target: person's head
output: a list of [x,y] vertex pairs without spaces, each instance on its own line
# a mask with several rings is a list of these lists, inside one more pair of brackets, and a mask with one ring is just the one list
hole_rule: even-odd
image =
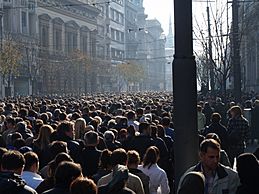
[[162,138],[165,137],[165,130],[163,126],[159,124],[158,126],[157,124],[157,133],[158,137]]
[[168,117],[163,117],[161,123],[164,127],[169,127],[170,125],[170,118]]
[[205,169],[205,170],[212,171],[216,170],[216,169],[218,166],[220,158],[220,149],[221,151],[220,145],[216,140],[212,139],[205,139],[200,145],[200,159],[202,164]]
[[158,136],[157,132],[158,130],[156,125],[152,125],[150,126],[151,132],[151,137],[156,138]]
[[242,111],[240,107],[238,106],[234,106],[230,108],[230,111],[229,109],[232,118],[239,117],[242,115]]
[[93,180],[86,178],[82,177],[80,177],[76,179],[71,183],[70,188],[70,193],[73,194],[97,194],[97,187]]
[[106,149],[102,151],[100,158],[100,165],[99,163],[100,168],[104,169],[108,170],[106,169],[110,170],[112,166],[111,163],[111,158],[112,152],[110,150]]
[[12,117],[7,117],[6,120],[6,125],[8,129],[14,129],[16,125],[15,119]]
[[143,122],[139,124],[139,132],[146,135],[150,135],[150,124],[146,122]]
[[50,139],[51,135],[54,131],[54,129],[49,125],[45,124],[40,127],[38,136],[36,140],[35,141],[41,146],[39,146],[42,150],[46,148],[47,148],[50,143]]
[[138,152],[134,150],[129,150],[127,153],[128,161],[127,166],[130,168],[137,168],[140,163],[140,157]]
[[62,152],[68,153],[68,150],[67,143],[62,141],[55,141],[51,143],[50,146],[49,151],[50,149],[51,156],[52,158],[56,157],[56,155]]
[[208,133],[205,138],[206,139],[213,139],[216,140],[221,146],[221,141],[219,137],[216,133]]
[[25,163],[25,159],[23,155],[20,152],[16,151],[12,150],[14,151],[7,151],[7,152],[3,154],[2,158],[2,162],[1,171],[6,172],[13,172],[20,175],[23,171]]
[[84,135],[86,131],[86,123],[85,119],[81,118],[77,118],[79,119],[76,119],[75,124],[75,139],[83,139]]
[[0,172],[1,170],[2,161],[2,157],[8,150],[6,148],[2,147],[0,147]]
[[99,136],[97,132],[93,131],[88,131],[86,134],[85,132],[84,139],[87,146],[97,146],[99,142]]
[[196,172],[192,171],[192,172],[187,173],[184,177],[181,183],[180,188],[178,192],[178,194],[188,194],[192,193],[199,194],[204,194],[205,184],[205,179],[204,175],[200,172]]
[[136,115],[134,111],[133,112],[132,110],[128,112],[127,115],[128,120],[134,120]]
[[82,170],[79,164],[77,164],[73,162],[68,161],[64,161],[59,164],[55,172],[55,185],[62,185],[68,189],[72,181],[81,176],[82,176]]
[[61,136],[65,136],[69,137],[73,139],[74,137],[74,124],[72,122],[66,121],[64,121],[60,123],[57,128],[57,133]]
[[37,154],[31,151],[27,152],[24,155],[25,160],[25,164],[24,171],[28,171],[36,173],[37,171],[38,173],[39,165],[39,159]]
[[221,120],[221,115],[218,113],[213,113],[211,116],[211,122],[214,123],[219,123]]
[[251,153],[243,153],[237,157],[237,161],[236,165],[238,174],[240,179],[240,181],[242,184],[251,185],[256,186],[254,185],[258,184],[259,176],[259,164],[257,158]]
[[127,154],[125,150],[121,148],[119,148],[115,150],[112,153],[111,157],[111,161],[112,167],[114,167],[118,164],[122,165],[126,165],[127,163]]
[[160,153],[158,148],[155,146],[151,146],[146,150],[143,160],[143,167],[148,167],[149,169],[152,165],[157,163],[160,157]]
[[109,130],[107,131],[105,131],[104,136],[104,141],[107,142],[114,142],[115,138],[115,136],[113,132]]
[[202,106],[201,105],[197,105],[197,110],[198,112],[202,112]]

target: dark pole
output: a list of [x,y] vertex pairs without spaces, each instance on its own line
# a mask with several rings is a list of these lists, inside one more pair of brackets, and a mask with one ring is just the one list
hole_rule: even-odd
[[175,28],[175,52],[173,64],[173,83],[174,91],[173,95],[174,99],[174,119],[176,136],[175,134],[175,168],[176,186],[177,186],[180,178],[186,170],[197,162],[198,156],[198,141],[197,118],[197,92],[196,69],[195,59],[193,55],[192,19],[192,0],[174,0]]
[[233,34],[232,39],[233,37],[232,46],[233,51],[232,55],[232,59],[234,76],[234,95],[236,102],[241,102],[241,73],[240,60],[239,45],[238,18],[238,4],[237,0],[233,0],[232,3],[232,14]]

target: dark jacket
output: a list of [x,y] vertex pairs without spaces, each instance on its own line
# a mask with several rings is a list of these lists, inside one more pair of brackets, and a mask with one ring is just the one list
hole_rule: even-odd
[[43,194],[70,194],[69,189],[70,188],[66,188],[61,186],[62,187],[58,186],[56,187],[54,187],[54,188],[47,191],[43,192]]
[[227,150],[228,146],[228,135],[227,128],[223,125],[220,123],[212,123],[208,126],[206,126],[204,131],[203,134],[205,136],[209,133],[216,133],[219,137],[221,141],[221,148],[225,150]]
[[139,136],[136,136],[131,139],[132,140],[128,142],[127,149],[130,150],[134,150],[138,151],[139,155],[140,153],[141,160],[142,160],[147,149],[148,148],[151,146],[154,146],[155,144],[154,140],[149,136],[145,136],[147,135],[140,134]]
[[82,152],[81,156],[80,163],[82,167],[83,175],[89,177],[90,175],[90,177],[97,173],[98,169],[99,161],[102,151],[98,150],[96,147],[92,146],[87,146]]
[[41,194],[70,194],[69,189],[70,188],[66,186],[61,184],[59,184],[54,187],[54,188],[44,192]]
[[25,183],[19,175],[12,173],[7,173],[1,172],[0,175],[0,193],[3,194],[37,194],[37,192],[33,189],[25,184]]
[[144,187],[145,194],[149,194],[150,193],[149,190],[149,180],[151,179],[140,170],[138,169],[129,168],[129,172],[139,177],[141,180],[143,184],[143,189]]

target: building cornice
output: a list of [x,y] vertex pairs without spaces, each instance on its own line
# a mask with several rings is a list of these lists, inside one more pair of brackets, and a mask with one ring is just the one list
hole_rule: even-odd
[[[61,15],[63,15],[76,19],[87,22],[92,24],[96,24],[97,22],[97,17],[100,12],[100,10],[92,6],[86,4],[85,6],[82,7],[87,8],[86,13],[88,13],[90,12],[91,17],[84,15],[80,15],[78,11],[78,13],[72,12],[72,11],[68,9],[63,9],[66,8],[61,6],[55,5],[56,6],[51,6],[51,3],[47,2],[48,3],[45,3],[40,0],[38,3],[38,6],[43,8],[44,9],[52,11]],[[76,4],[74,3],[79,1],[73,1],[73,4]],[[80,1],[80,6],[82,6],[82,1],[81,3]]]

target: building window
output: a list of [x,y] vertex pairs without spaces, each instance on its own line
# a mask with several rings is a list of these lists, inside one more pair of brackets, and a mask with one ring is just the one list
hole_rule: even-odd
[[40,37],[40,43],[42,47],[48,47],[48,41],[49,43],[48,36],[48,27],[46,26],[41,26]]
[[26,27],[27,25],[27,16],[26,12],[22,12],[22,27]]

